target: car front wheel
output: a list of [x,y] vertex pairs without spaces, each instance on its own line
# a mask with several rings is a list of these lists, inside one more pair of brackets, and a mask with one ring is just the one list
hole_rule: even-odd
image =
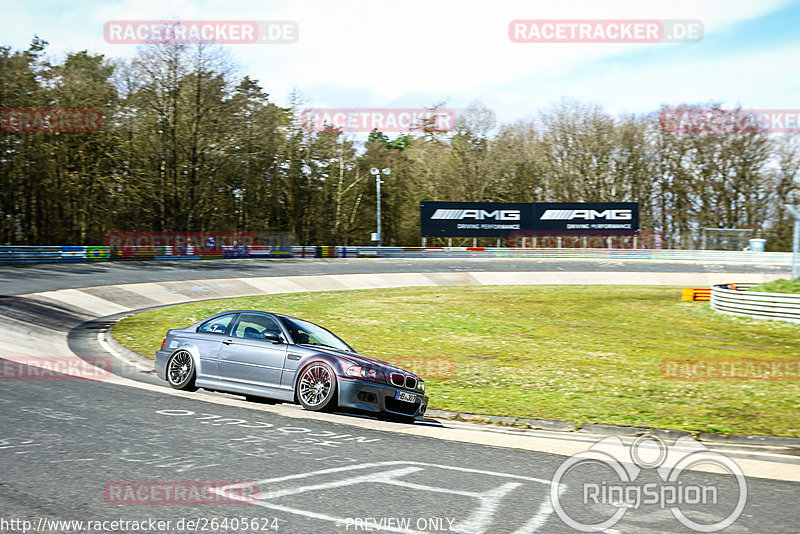
[[315,411],[324,411],[336,408],[337,384],[335,374],[333,370],[328,364],[321,362],[316,362],[309,365],[303,369],[297,382],[296,391],[298,400],[304,409]]
[[196,391],[198,388],[194,385],[196,373],[194,363],[191,354],[184,350],[181,350],[174,353],[170,358],[167,364],[166,371],[167,380],[171,387],[181,390],[190,391]]

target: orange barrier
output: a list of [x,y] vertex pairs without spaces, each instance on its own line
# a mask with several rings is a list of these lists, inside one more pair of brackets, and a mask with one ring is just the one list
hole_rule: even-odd
[[709,288],[697,289],[699,288],[684,288],[682,291],[682,301],[709,301],[711,297],[711,289]]

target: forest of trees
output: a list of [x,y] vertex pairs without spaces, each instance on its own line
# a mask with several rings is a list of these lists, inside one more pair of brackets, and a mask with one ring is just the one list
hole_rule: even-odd
[[[103,128],[95,132],[0,132],[0,244],[100,244],[108,231],[159,231],[232,230],[293,232],[299,244],[367,245],[376,224],[376,193],[370,167],[392,167],[382,186],[383,245],[419,245],[419,201],[424,200],[531,202],[552,201],[639,201],[642,229],[663,233],[664,247],[698,248],[701,227],[752,228],[773,251],[790,249],[791,220],[782,205],[797,202],[796,182],[800,168],[800,143],[789,134],[667,134],[659,126],[659,109],[644,115],[610,115],[599,106],[566,100],[546,108],[535,118],[497,125],[493,112],[477,101],[461,112],[455,129],[445,133],[427,125],[393,138],[377,131],[361,140],[332,128],[319,132],[304,131],[298,119],[306,105],[295,91],[287,108],[275,105],[259,81],[235,74],[237,69],[220,46],[176,45],[143,45],[132,59],[116,59],[81,51],[53,63],[45,41],[35,37],[27,51],[0,47],[0,108],[97,108],[103,113]],[[686,108],[708,108],[709,103],[694,103]],[[233,191],[245,190],[240,200]]]

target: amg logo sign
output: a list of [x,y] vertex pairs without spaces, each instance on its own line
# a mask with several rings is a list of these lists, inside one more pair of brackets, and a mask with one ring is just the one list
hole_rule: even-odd
[[509,237],[513,235],[535,236],[588,235],[635,235],[639,228],[639,208],[636,202],[557,202],[535,203],[501,202],[420,201],[420,236],[425,237]]
[[493,219],[501,221],[519,221],[521,218],[521,210],[499,210],[489,211],[477,209],[437,209],[431,217],[432,220],[460,220],[467,219],[478,220]]
[[577,219],[588,220],[604,219],[605,220],[632,220],[632,210],[628,209],[611,209],[599,211],[589,209],[569,210],[560,210],[548,209],[541,215],[540,220],[573,220]]

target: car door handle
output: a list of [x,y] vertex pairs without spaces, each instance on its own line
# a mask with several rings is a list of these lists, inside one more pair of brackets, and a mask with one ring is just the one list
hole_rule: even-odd
[[233,340],[227,339],[222,341],[223,344],[229,345],[234,343]]

